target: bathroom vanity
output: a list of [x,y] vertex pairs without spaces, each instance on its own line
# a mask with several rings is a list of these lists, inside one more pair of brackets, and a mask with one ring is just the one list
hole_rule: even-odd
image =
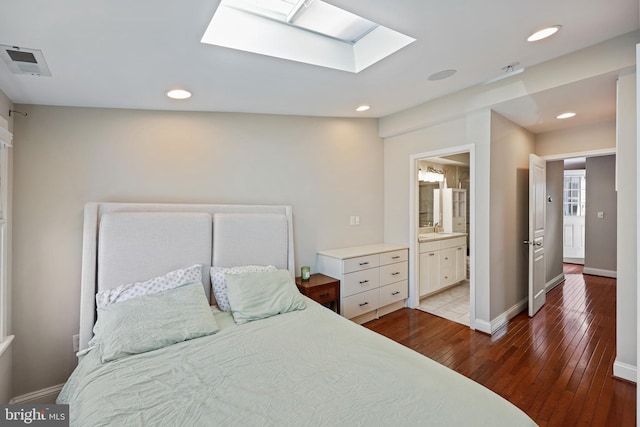
[[431,295],[456,284],[466,279],[467,239],[467,234],[459,232],[447,233],[438,233],[432,232],[419,234],[419,281],[420,297]]

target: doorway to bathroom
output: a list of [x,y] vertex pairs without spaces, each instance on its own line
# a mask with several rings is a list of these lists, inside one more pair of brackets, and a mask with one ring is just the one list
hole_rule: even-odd
[[446,319],[472,327],[472,322],[475,312],[471,270],[472,243],[471,239],[472,209],[472,155],[470,151],[430,153],[415,159],[415,201],[414,205],[415,231],[412,235],[412,243],[415,243],[416,264],[415,308]]

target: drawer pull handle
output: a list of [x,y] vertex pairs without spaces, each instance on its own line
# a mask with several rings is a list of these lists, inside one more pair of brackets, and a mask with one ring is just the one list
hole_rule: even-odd
[[369,280],[366,280],[358,282],[361,284],[365,284],[369,282]]
[[368,262],[362,262],[358,264],[361,266],[367,265],[370,263]]
[[401,257],[399,256],[393,256],[392,259],[398,259]]
[[320,294],[319,297],[327,297],[331,294],[327,293],[323,293],[325,294]]
[[462,247],[459,247],[458,250],[462,250]]
[[435,254],[434,253],[430,253],[429,256],[435,256]]
[[395,291],[397,292],[392,292],[393,297],[394,296],[399,294],[401,292],[399,291]]
[[363,302],[365,303],[360,303],[359,306],[361,307],[365,306],[369,304],[368,302]]
[[399,275],[401,273],[399,272],[394,272],[390,274],[394,276],[396,275]]
[[448,260],[450,258],[446,257],[445,256],[445,260]]

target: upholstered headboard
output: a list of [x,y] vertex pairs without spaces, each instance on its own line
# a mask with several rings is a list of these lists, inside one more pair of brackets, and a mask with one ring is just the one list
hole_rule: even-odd
[[95,295],[97,291],[116,287],[122,284],[149,279],[176,269],[198,264],[203,264],[203,284],[208,298],[211,293],[209,269],[212,265],[227,267],[243,265],[274,265],[281,269],[287,269],[294,275],[294,258],[292,224],[292,211],[290,206],[245,205],[90,203],[85,206],[83,241],[80,326],[80,349],[86,348],[91,336],[96,313],[95,304]]

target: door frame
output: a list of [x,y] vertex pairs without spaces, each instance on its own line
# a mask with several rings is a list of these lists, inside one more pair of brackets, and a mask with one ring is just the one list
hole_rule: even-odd
[[[587,157],[585,158],[611,155],[616,155],[616,171],[615,188],[617,192],[617,188],[618,182],[617,175],[618,171],[617,164],[618,160],[617,151],[615,147],[611,148],[572,152],[562,153],[551,155],[540,155],[539,157],[548,162],[552,161],[556,161],[569,159],[577,157]],[[555,286],[551,286],[547,291],[551,290]],[[563,260],[564,263],[564,257]]]
[[415,308],[419,306],[419,254],[418,233],[419,229],[418,200],[419,189],[418,174],[418,161],[436,157],[448,156],[458,154],[469,153],[469,168],[470,184],[468,197],[469,209],[469,234],[470,268],[469,278],[470,286],[470,329],[475,330],[476,326],[475,318],[476,306],[475,253],[476,255],[475,232],[475,173],[476,167],[475,144],[464,145],[410,155],[409,176],[409,255],[409,289],[408,308]]

